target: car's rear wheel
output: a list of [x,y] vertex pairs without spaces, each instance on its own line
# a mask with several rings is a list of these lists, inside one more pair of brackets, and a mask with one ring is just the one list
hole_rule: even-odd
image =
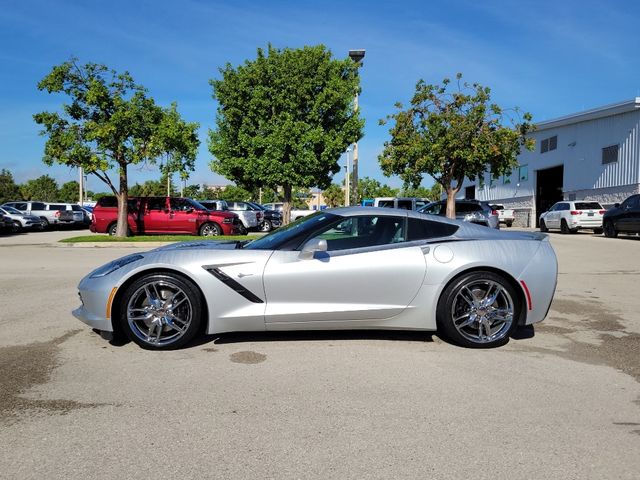
[[220,226],[214,223],[205,223],[200,227],[199,234],[201,236],[219,236],[223,234],[222,230]]
[[437,309],[438,326],[451,341],[462,346],[476,348],[487,348],[499,346],[508,342],[509,336],[515,326],[520,314],[521,307],[519,297],[510,282],[501,275],[486,271],[479,271],[464,274],[447,286],[440,298]]
[[115,236],[117,231],[117,223],[113,223],[108,227],[107,231],[110,236]]
[[41,224],[43,229],[46,229],[50,227],[50,224],[47,218],[45,217],[40,217],[41,219]]
[[605,236],[611,238],[616,238],[618,234],[618,233],[614,226],[612,221],[610,220],[609,220],[604,223],[603,227]]
[[561,227],[560,229],[562,234],[567,234],[571,233],[571,231],[568,226],[567,222],[563,219],[561,222]]
[[122,297],[120,305],[120,324],[127,337],[143,348],[161,350],[181,347],[194,338],[200,327],[202,311],[202,299],[199,290],[190,280],[175,274],[166,273],[162,274],[148,274],[135,281],[127,288]]
[[263,232],[270,232],[272,229],[273,228],[271,222],[268,220],[264,220],[261,225],[260,227],[260,231]]
[[541,218],[540,223],[540,228],[539,226],[541,232],[548,232],[548,229],[545,222]]

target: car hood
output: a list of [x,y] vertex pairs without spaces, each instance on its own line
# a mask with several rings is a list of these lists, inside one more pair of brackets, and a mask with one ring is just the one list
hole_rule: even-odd
[[226,241],[207,240],[203,241],[179,242],[167,245],[148,251],[151,252],[159,252],[179,250],[197,249],[218,250],[232,250],[236,249],[239,242],[237,241]]

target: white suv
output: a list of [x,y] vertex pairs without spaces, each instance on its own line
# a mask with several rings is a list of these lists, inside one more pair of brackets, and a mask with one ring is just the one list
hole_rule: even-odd
[[596,234],[602,234],[602,221],[605,210],[598,202],[588,201],[561,201],[553,205],[548,211],[541,214],[539,218],[540,231],[546,232],[550,229],[559,229],[563,234],[574,233],[581,229],[591,229]]

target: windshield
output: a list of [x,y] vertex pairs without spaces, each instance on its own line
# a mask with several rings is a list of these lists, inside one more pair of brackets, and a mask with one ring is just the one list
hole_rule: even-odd
[[21,214],[21,212],[14,208],[9,206],[3,206],[1,210],[9,214]]
[[319,228],[338,219],[338,216],[328,213],[319,212],[303,217],[260,238],[252,241],[242,247],[245,249],[274,250],[294,239],[296,236],[304,237]]
[[186,198],[187,202],[191,204],[195,210],[202,210],[207,211],[208,209],[200,203],[198,201],[188,198]]

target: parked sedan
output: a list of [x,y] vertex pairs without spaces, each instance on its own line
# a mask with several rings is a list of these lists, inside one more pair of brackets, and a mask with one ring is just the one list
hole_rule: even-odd
[[38,229],[42,229],[43,227],[40,217],[33,215],[24,214],[15,208],[8,206],[0,207],[0,213],[7,217],[11,220],[13,228],[16,231],[28,229],[31,230]]
[[622,202],[622,204],[616,203],[614,207],[604,213],[603,220],[604,233],[608,237],[615,237],[620,233],[640,233],[640,193],[629,197]]
[[122,332],[141,347],[152,349],[177,348],[190,342],[202,328],[209,334],[234,331],[341,329],[378,329],[439,330],[452,341],[467,347],[491,347],[505,344],[516,326],[540,322],[545,318],[554,294],[557,275],[557,261],[547,235],[527,232],[502,233],[476,225],[397,209],[366,207],[346,207],[317,212],[252,241],[178,243],[114,260],[89,273],[79,284],[81,306],[72,313],[97,331]]
[[263,216],[262,222],[259,227],[260,231],[265,232],[269,232],[274,229],[280,227],[282,223],[282,216],[280,212],[275,210],[269,209],[264,206],[254,202],[246,202],[248,203],[262,212]]
[[597,202],[589,201],[564,201],[555,203],[548,211],[541,214],[539,218],[539,223],[540,231],[546,232],[550,229],[559,229],[563,234],[574,233],[582,229],[590,229],[596,234],[602,234],[603,216],[605,211],[601,205]]

